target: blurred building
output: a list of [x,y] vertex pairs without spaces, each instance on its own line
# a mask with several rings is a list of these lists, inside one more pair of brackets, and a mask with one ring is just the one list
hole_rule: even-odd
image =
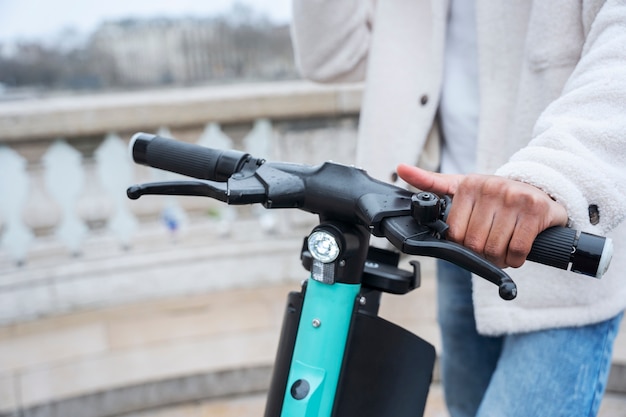
[[109,85],[138,86],[169,84],[186,85],[211,81],[292,79],[297,77],[287,25],[278,26],[261,21],[238,25],[223,19],[188,19],[122,20],[103,24],[93,35],[90,48],[99,61],[99,70]]

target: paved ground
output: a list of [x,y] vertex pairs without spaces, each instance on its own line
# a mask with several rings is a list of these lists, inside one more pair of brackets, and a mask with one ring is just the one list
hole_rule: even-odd
[[[79,413],[45,414],[42,408],[39,416],[77,417],[96,415],[115,415],[119,417],[236,417],[261,416],[265,401],[262,392],[267,385],[262,373],[259,385],[238,397],[224,397],[211,401],[175,400],[180,404],[174,407],[157,408],[156,404],[171,404],[172,401],[160,403],[149,394],[134,401],[134,407],[121,412],[94,414],[91,401],[109,397],[118,406],[125,400],[131,403],[118,388],[145,387],[140,393],[147,394],[164,381],[173,383],[166,388],[180,389],[198,380],[184,379],[194,375],[214,375],[227,370],[269,368],[273,360],[287,291],[298,289],[298,282],[282,282],[259,288],[244,288],[224,290],[97,310],[50,318],[0,329],[0,395],[0,413],[22,406],[26,408],[59,398],[66,403],[54,403],[44,411],[68,409],[73,404],[81,408]],[[422,288],[405,296],[384,296],[381,308],[381,316],[404,327],[437,346],[439,337],[435,316],[434,292],[435,288],[431,264],[424,262]],[[620,370],[622,376],[612,383],[622,394],[609,393],[602,406],[601,417],[626,417],[626,320],[615,344],[614,362]],[[433,384],[426,417],[446,417],[439,385]],[[225,388],[225,382],[220,378],[210,392],[236,392]],[[152,403],[152,409],[128,414],[128,410],[139,410]]]
[[[425,279],[420,290],[403,297],[391,296],[383,299],[381,315],[393,321],[402,323],[406,327],[437,345],[438,333],[434,318],[434,283],[432,279]],[[263,394],[256,394],[219,400],[184,404],[174,407],[131,414],[123,417],[205,417],[212,416],[229,417],[262,416],[266,399]],[[605,396],[600,412],[599,417],[626,417],[626,386],[620,386],[621,393],[610,392]],[[431,388],[425,415],[427,417],[447,417],[441,387],[436,381]],[[626,364],[626,326],[622,325],[622,329],[615,347],[615,356],[614,360],[622,364]],[[423,272],[426,277],[431,271],[432,266],[427,261],[423,266]]]
[[[251,396],[239,397],[225,400],[204,402],[188,404],[163,409],[131,414],[123,417],[240,417],[263,416],[265,397],[261,394]],[[626,417],[626,395],[608,394],[604,400],[598,417]],[[424,417],[448,417],[444,406],[441,388],[438,384],[434,384],[431,389]]]
[[[381,315],[393,321],[397,322],[437,345],[438,333],[434,318],[434,280],[425,278],[420,289],[406,296],[388,296],[384,298],[381,310]],[[212,416],[229,417],[262,416],[266,399],[262,393],[254,395],[218,400],[185,404],[175,407],[132,414],[123,417],[207,417]],[[621,393],[609,392],[605,397],[598,417],[626,417],[626,386],[620,386]],[[447,417],[441,387],[436,381],[431,389],[424,417]],[[618,338],[615,348],[614,360],[622,364],[626,364],[626,326],[622,323],[622,330]],[[424,277],[432,273],[432,265],[427,261],[422,263]]]

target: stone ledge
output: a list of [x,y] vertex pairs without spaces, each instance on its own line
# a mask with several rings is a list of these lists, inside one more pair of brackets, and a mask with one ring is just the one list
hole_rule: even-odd
[[[86,243],[98,249],[89,251],[81,258],[71,259],[43,256],[41,262],[34,261],[23,267],[0,267],[0,326],[78,311],[201,292],[265,285],[302,279],[306,276],[299,259],[300,248],[307,229],[294,228],[288,232],[268,235],[259,230],[258,221],[237,221],[229,238],[216,235],[210,222],[194,226],[194,232],[176,245],[169,242],[166,235],[158,237],[150,233],[145,233],[145,240],[131,251],[121,252],[113,241],[99,239]],[[241,261],[243,254],[247,254],[245,263]]]
[[[269,369],[275,353],[274,344],[277,340],[279,327],[287,291],[296,290],[298,286],[295,282],[290,284],[197,294],[197,297],[145,302],[141,304],[90,311],[22,324],[2,329],[5,339],[12,343],[21,337],[28,338],[48,356],[37,359],[25,349],[19,349],[31,362],[23,363],[20,369],[6,368],[0,376],[0,417],[20,415],[49,407],[92,407],[93,401],[102,401],[99,396],[115,391],[120,399],[122,390],[152,387],[164,381],[182,381],[195,376],[261,368]],[[381,308],[381,315],[437,345],[438,338],[435,317],[433,264],[421,259],[423,276],[422,288],[404,296],[385,296]],[[112,352],[103,352],[100,344],[77,347],[70,337],[64,345],[75,349],[74,353],[54,356],[50,346],[49,332],[59,332],[59,339],[77,334],[70,330],[105,322],[107,331],[106,341]],[[616,342],[613,365],[607,387],[609,392],[626,393],[626,358],[623,331]],[[247,345],[264,353],[254,359],[250,352],[237,355],[238,347]],[[37,387],[50,389],[42,393],[30,392]],[[242,302],[249,308],[243,312],[235,301]],[[103,366],[80,366],[82,361]],[[161,353],[175,353],[171,355],[153,355],[155,350]],[[197,352],[195,361],[189,356],[190,351]],[[63,346],[63,340],[57,340],[53,346]],[[238,317],[232,313],[231,308],[237,308]],[[35,334],[41,336],[40,341],[34,339]],[[169,404],[187,401],[182,399]],[[232,319],[224,322],[225,316]]]
[[362,88],[361,84],[341,85],[320,85],[302,81],[292,81],[255,84],[243,84],[170,89],[50,98],[7,103],[0,103],[0,137],[2,142],[11,143],[26,140],[36,140],[95,135],[102,135],[112,131],[133,131],[155,126],[173,127],[199,125],[204,126],[209,120],[224,123],[250,122],[259,118],[286,119],[336,116],[358,114],[360,107]]
[[180,403],[221,398],[239,395],[249,395],[266,391],[271,377],[271,366],[259,366],[186,376],[108,390],[56,401],[44,404],[12,411],[0,413],[0,417],[110,417],[122,414],[153,409]]
[[[267,392],[272,370],[272,366],[257,366],[202,374],[192,375],[125,387],[84,395],[8,412],[0,413],[0,417],[65,417],[69,416],[92,417],[111,417],[123,414],[143,411],[185,403],[259,394]],[[607,390],[609,394],[626,394],[626,364],[613,364]],[[440,382],[437,366],[434,375],[434,383]]]

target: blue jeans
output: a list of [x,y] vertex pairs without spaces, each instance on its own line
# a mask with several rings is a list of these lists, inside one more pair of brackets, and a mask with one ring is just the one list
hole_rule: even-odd
[[556,329],[495,337],[482,336],[477,333],[473,311],[470,273],[452,264],[438,260],[438,319],[442,334],[441,374],[447,407],[451,417],[524,417],[593,416],[597,414],[604,391],[611,362],[612,348],[622,314],[604,322],[581,327]]

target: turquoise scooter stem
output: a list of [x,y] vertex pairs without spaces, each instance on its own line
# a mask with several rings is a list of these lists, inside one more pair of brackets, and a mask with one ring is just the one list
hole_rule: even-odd
[[343,358],[356,298],[360,290],[361,284],[344,284],[340,283],[326,284],[310,279],[307,285],[291,367],[286,388],[281,417],[330,417],[332,411]]

